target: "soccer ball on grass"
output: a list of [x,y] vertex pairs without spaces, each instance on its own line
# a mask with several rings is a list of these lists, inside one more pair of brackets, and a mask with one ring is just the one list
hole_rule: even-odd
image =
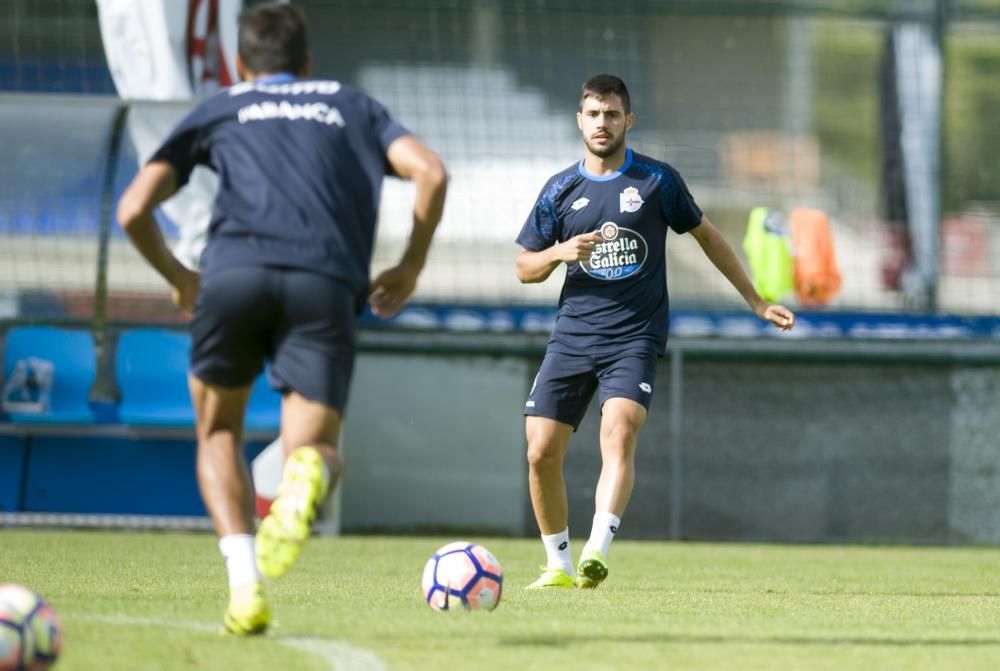
[[429,606],[436,611],[461,610],[493,610],[499,603],[502,590],[503,570],[496,558],[483,545],[462,541],[450,543],[438,549],[425,565],[422,579],[423,595]]
[[45,671],[56,661],[61,648],[61,625],[55,613],[38,594],[20,585],[3,583],[0,587],[0,671]]

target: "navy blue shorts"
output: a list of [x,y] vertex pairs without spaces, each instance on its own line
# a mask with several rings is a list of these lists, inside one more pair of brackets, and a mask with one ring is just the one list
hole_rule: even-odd
[[601,406],[610,398],[627,398],[640,403],[648,410],[651,401],[658,357],[657,348],[651,345],[601,355],[575,354],[547,351],[533,385],[524,409],[524,415],[545,417],[570,425],[576,429],[583,417],[595,390],[599,390],[599,398]]
[[249,386],[260,373],[266,360],[270,362],[269,379],[273,387],[281,391],[293,390],[306,398],[344,412],[355,355],[354,333],[355,299],[349,286],[326,275],[295,270],[260,267],[237,267],[216,271],[202,278],[191,329],[192,337],[191,371],[198,378],[209,384],[225,387]]

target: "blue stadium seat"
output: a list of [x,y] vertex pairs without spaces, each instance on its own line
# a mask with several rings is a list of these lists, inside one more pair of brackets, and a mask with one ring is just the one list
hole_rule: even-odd
[[154,328],[138,328],[122,332],[119,338],[116,355],[116,375],[122,397],[120,412],[121,421],[129,425],[170,427],[194,427],[194,413],[191,405],[187,382],[190,348],[190,336],[185,332]]
[[[11,422],[29,424],[94,424],[97,418],[87,398],[96,377],[97,364],[95,347],[91,333],[87,330],[39,326],[12,327],[7,333],[3,359],[4,399]],[[46,369],[51,370],[51,380],[46,402],[39,390],[37,373]],[[32,379],[23,378],[25,385],[11,379],[25,373]],[[36,409],[29,407],[38,401]]]
[[[124,331],[118,341],[116,373],[122,396],[120,415],[122,422],[129,425],[171,427],[193,427],[195,420],[188,389],[187,380],[191,344],[189,333],[150,327]],[[263,372],[255,382],[249,401],[245,424],[248,430],[276,431],[280,421],[280,395],[271,389]]]

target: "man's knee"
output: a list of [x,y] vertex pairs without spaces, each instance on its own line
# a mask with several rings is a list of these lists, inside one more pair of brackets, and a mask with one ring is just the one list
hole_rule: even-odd
[[639,430],[626,424],[616,424],[615,426],[601,432],[601,450],[604,460],[628,461],[634,458]]
[[623,458],[629,458],[634,452],[638,437],[646,415],[645,408],[634,402],[613,403],[609,402],[602,418],[600,434],[602,452],[606,455],[618,454]]
[[646,408],[640,402],[625,398],[610,398],[602,405],[601,433],[613,433],[617,435],[630,434],[634,436],[638,434],[645,421],[647,414]]
[[531,441],[529,439],[527,451],[527,460],[530,466],[534,468],[561,464],[562,460],[562,452],[556,444],[552,440],[546,441],[543,440]]
[[559,422],[543,418],[528,417],[526,421],[527,455],[528,464],[532,467],[543,467],[555,465],[561,465],[572,428]]

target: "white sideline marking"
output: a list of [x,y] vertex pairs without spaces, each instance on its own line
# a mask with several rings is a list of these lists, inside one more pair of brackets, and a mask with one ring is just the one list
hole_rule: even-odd
[[[269,634],[263,638],[318,657],[329,664],[330,671],[388,671],[388,667],[370,650],[356,647],[342,641],[324,639],[312,637],[288,636]],[[181,629],[206,633],[216,633],[220,625],[194,622],[184,622],[159,618],[145,617],[90,615],[81,615],[79,619],[122,625],[146,625]],[[67,619],[74,617],[68,614]]]

